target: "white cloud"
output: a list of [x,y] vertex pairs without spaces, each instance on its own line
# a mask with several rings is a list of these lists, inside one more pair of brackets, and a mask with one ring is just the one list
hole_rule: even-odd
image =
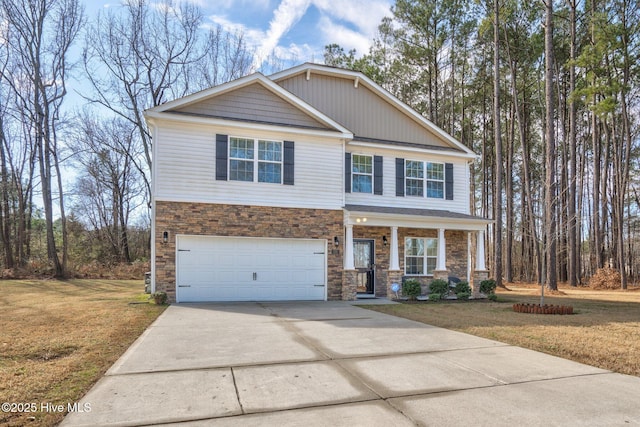
[[371,38],[374,36],[381,21],[384,16],[391,15],[390,9],[392,2],[388,0],[355,0],[341,1],[337,7],[334,0],[313,0],[313,4],[324,14],[351,23],[355,26],[363,33]]
[[[215,24],[220,25],[228,32],[242,32],[249,46],[255,49],[254,68],[259,69],[263,62],[272,54],[279,58],[288,59],[297,58],[298,62],[309,61],[321,62],[325,44],[336,43],[347,49],[356,49],[358,55],[366,54],[377,32],[377,28],[384,16],[390,15],[391,0],[343,0],[339,2],[332,0],[280,0],[273,12],[267,29],[258,27],[263,23],[233,21],[228,18],[234,10],[250,7],[254,10],[258,8],[270,9],[270,0],[221,0],[214,8],[209,8],[209,12],[215,12],[208,17]],[[305,38],[305,43],[292,43],[287,46],[281,44],[283,37],[292,31],[310,31],[310,28],[302,29],[294,28],[313,4],[319,12],[320,18],[315,24],[315,39],[312,43]]]
[[278,45],[282,36],[288,32],[305,14],[310,4],[311,0],[283,0],[274,12],[273,17],[270,23],[264,39],[257,49],[254,65],[257,69],[267,57]]
[[278,46],[274,49],[274,53],[277,58],[297,63],[307,61],[318,60],[318,54],[317,49],[307,44],[300,44],[292,43],[288,46]]
[[322,34],[322,38],[326,41],[323,46],[328,44],[335,43],[342,47],[346,50],[355,49],[358,56],[368,53],[372,41],[373,35],[370,36],[350,29],[333,21],[328,16],[322,16],[318,26]]
[[247,27],[246,25],[228,20],[225,16],[217,15],[212,15],[208,17],[215,25],[219,25],[226,31],[232,33],[242,33],[246,41],[250,47],[254,47],[260,44],[264,39],[265,35],[263,31],[258,29]]

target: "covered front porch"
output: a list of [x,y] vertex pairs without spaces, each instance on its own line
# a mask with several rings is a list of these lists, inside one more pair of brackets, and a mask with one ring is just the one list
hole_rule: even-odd
[[485,227],[492,221],[482,218],[448,211],[355,205],[345,205],[344,210],[344,223],[345,229],[343,267],[343,299],[386,297],[395,297],[392,287],[394,283],[402,284],[403,278],[417,278],[425,289],[433,279],[456,277],[471,284],[476,294],[479,282],[489,277],[485,262]]

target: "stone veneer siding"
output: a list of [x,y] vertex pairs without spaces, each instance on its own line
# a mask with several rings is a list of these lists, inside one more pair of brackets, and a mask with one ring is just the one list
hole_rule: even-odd
[[[353,239],[373,239],[375,243],[375,294],[379,297],[384,296],[393,297],[390,292],[390,283],[395,282],[395,277],[391,278],[388,272],[389,266],[391,231],[390,227],[379,227],[353,226]],[[468,250],[467,231],[445,230],[447,265],[448,276],[454,276],[463,280],[467,280]],[[402,277],[414,277],[416,276],[404,276],[404,260],[405,238],[410,237],[438,238],[438,230],[432,229],[398,228],[399,260]],[[427,292],[427,286],[433,278],[429,276],[416,277],[425,285],[423,293]],[[388,246],[383,245],[383,236],[387,236]]]
[[[198,235],[252,237],[326,239],[328,244],[327,265],[327,297],[330,301],[343,299],[342,284],[343,275],[342,252],[342,245],[336,248],[333,243],[334,236],[338,236],[341,243],[344,242],[343,210],[335,210],[268,207],[254,206],[172,202],[157,201],[155,209],[156,218],[154,239],[156,251],[155,257],[156,269],[156,291],[167,292],[170,302],[175,302],[176,255],[175,236],[179,234],[186,235]],[[169,232],[169,240],[167,244],[162,243],[163,231]]]

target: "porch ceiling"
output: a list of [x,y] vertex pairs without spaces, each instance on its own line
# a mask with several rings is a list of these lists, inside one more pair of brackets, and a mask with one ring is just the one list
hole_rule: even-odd
[[492,220],[475,216],[442,210],[410,208],[356,205],[344,205],[345,225],[397,227],[416,228],[457,230],[475,231],[484,230]]

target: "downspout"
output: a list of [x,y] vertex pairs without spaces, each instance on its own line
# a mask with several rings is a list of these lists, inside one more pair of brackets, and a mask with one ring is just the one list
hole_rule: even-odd
[[152,294],[156,292],[156,224],[156,204],[155,197],[156,193],[155,189],[156,163],[157,155],[156,157],[157,128],[154,124],[154,120],[148,120],[148,124],[151,130],[152,138],[152,152],[151,175],[151,192],[150,196],[151,212],[150,248],[151,268],[151,292]]

